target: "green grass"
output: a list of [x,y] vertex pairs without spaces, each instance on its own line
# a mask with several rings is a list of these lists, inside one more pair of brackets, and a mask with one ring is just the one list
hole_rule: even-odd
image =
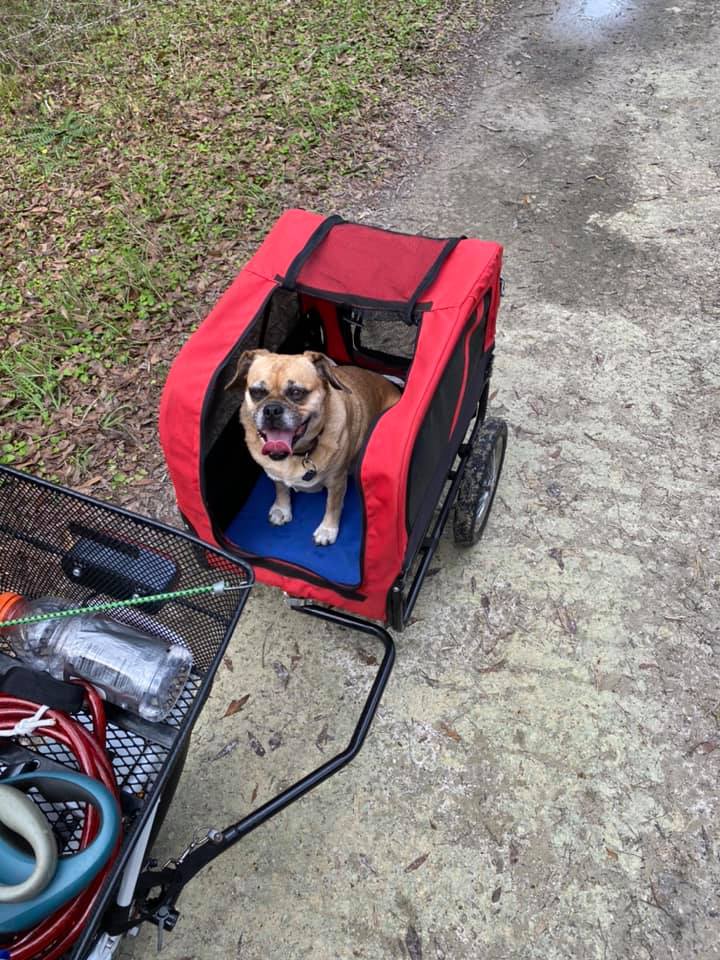
[[[132,5],[133,13],[92,25],[118,5],[64,0],[10,0],[0,14],[0,328],[0,460],[45,470],[58,459],[44,440],[53,433],[74,442],[66,461],[76,479],[93,466],[91,427],[106,437],[108,416],[123,405],[128,414],[156,401],[163,368],[204,310],[201,294],[207,285],[224,286],[281,210],[296,203],[323,210],[323,198],[344,178],[361,176],[374,167],[377,132],[419,74],[440,70],[451,38],[471,7],[465,0],[310,0],[302,4],[272,0],[180,0]],[[166,354],[158,359],[146,366],[148,350],[160,343]],[[123,394],[108,400],[107,387]]]

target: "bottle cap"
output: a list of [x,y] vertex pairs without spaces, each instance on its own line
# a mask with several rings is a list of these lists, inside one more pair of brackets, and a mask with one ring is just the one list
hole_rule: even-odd
[[23,600],[22,595],[12,591],[8,591],[6,592],[0,592],[0,623],[7,619],[12,619],[11,612],[19,600]]

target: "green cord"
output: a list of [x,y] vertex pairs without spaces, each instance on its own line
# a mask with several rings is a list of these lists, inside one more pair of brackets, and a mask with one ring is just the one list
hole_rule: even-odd
[[249,585],[245,586],[230,587],[222,580],[213,584],[174,591],[130,598],[125,600],[113,601],[85,607],[66,609],[7,620],[0,621],[0,628],[8,627],[95,613],[144,604],[148,602],[163,601],[194,596],[204,593],[219,593],[229,590],[242,590],[249,589]]

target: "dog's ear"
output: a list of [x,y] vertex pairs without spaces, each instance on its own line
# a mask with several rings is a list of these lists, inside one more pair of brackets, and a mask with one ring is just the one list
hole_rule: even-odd
[[333,372],[333,365],[327,356],[321,353],[313,351],[305,351],[304,354],[313,363],[320,378],[327,382],[335,389],[351,393],[352,391],[338,379]]
[[263,354],[268,354],[267,350],[258,349],[245,351],[239,357],[234,375],[225,387],[225,390],[238,390],[244,392],[246,384],[248,372],[256,356]]

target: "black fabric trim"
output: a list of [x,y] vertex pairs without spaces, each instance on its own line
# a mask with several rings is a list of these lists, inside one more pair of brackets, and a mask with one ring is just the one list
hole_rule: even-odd
[[[446,448],[449,452],[447,457],[440,456],[426,487],[411,529],[408,530],[408,540],[403,568],[405,570],[411,569],[428,530],[434,513],[439,503],[451,469],[462,440],[467,430],[470,420],[464,420],[457,429],[462,431],[452,444],[446,443]],[[480,396],[486,385],[485,369],[480,370],[483,380]],[[484,354],[482,364],[483,368],[487,360],[488,354]]]
[[[480,399],[482,392],[478,393],[476,384],[483,380],[488,381],[489,375],[487,368],[487,354],[493,350],[484,351],[484,344],[492,297],[492,289],[485,294],[482,303],[482,313],[479,324],[473,332],[469,334],[467,379],[465,393],[460,404],[457,421],[452,436],[448,438],[451,443],[455,441],[461,442],[465,435],[468,423],[471,421]],[[484,370],[483,376],[479,375]],[[481,309],[480,303],[477,309]]]
[[262,567],[284,576],[289,576],[332,591],[348,599],[362,601],[366,599],[366,594],[361,593],[358,589],[345,585],[341,585],[315,574],[304,567],[274,558],[252,554],[239,548],[222,533],[218,540],[228,552],[234,553],[253,566]]
[[447,241],[441,252],[426,275],[423,278],[413,294],[409,302],[406,306],[406,323],[413,323],[412,318],[415,306],[422,292],[434,282],[447,259],[455,248],[464,237],[451,238]]
[[[408,474],[406,494],[405,519],[408,541],[405,563],[406,569],[411,565],[427,529],[460,444],[463,439],[488,379],[488,363],[493,350],[483,351],[484,336],[492,300],[492,290],[488,289],[467,317],[451,355],[446,363],[414,441]],[[481,318],[469,345],[466,382],[464,394],[461,398],[459,392],[465,370],[464,356],[466,339],[480,310]],[[458,418],[451,438],[449,432],[458,399],[460,403]],[[477,344],[475,353],[471,348]]]
[[301,250],[292,261],[284,277],[283,286],[289,290],[295,290],[298,274],[307,260],[322,242],[333,227],[346,221],[339,215],[332,215],[326,219],[317,227]]
[[[302,293],[335,303],[350,306],[368,307],[373,309],[401,314],[406,313],[408,305],[407,301],[396,301],[377,299],[359,296],[349,292],[338,293],[313,287],[300,283],[296,283],[294,289]],[[416,303],[413,309],[413,313],[423,313],[432,309],[432,302]]]
[[206,463],[209,452],[207,441],[207,430],[208,410],[211,400],[215,394],[220,377],[238,346],[239,341],[249,334],[258,322],[262,322],[266,310],[272,297],[279,287],[274,286],[270,291],[252,320],[247,326],[241,337],[236,340],[231,348],[216,368],[205,390],[200,415],[199,461],[197,467],[199,474],[199,488],[202,504],[217,540],[217,529],[214,517],[211,514],[207,494],[206,471]]

